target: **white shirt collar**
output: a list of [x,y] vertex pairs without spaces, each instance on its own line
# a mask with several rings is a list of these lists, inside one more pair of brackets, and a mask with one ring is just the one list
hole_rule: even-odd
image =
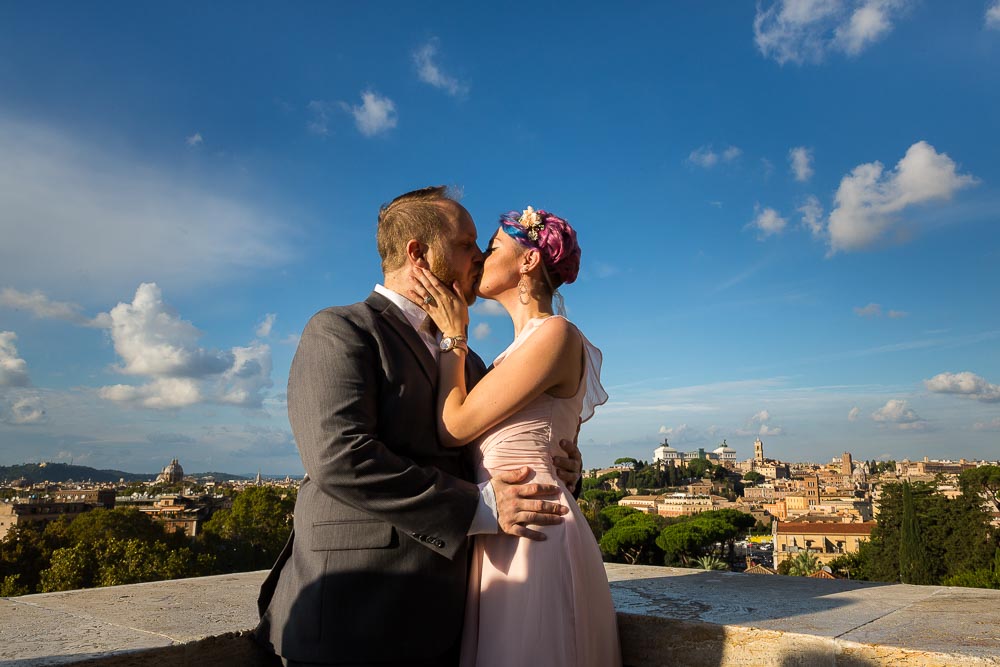
[[428,316],[426,312],[417,305],[402,295],[380,284],[375,284],[374,291],[384,296],[388,299],[401,310],[407,320],[416,331],[422,331],[424,323]]

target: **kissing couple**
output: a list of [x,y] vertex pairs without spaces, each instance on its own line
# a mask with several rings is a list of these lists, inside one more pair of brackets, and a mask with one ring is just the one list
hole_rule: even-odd
[[[601,354],[563,314],[558,287],[575,281],[581,261],[576,232],[565,219],[530,207],[502,215],[485,251],[480,251],[473,217],[442,186],[406,192],[380,208],[376,237],[384,278],[364,302],[321,310],[306,324],[290,369],[287,398],[290,424],[307,474],[297,495],[292,535],[261,589],[257,639],[289,666],[336,665],[613,667],[621,664],[615,614],[599,548],[575,500],[582,464],[576,442],[579,426],[608,398],[600,383]],[[468,346],[469,307],[480,296],[503,305],[514,323],[515,339],[489,369]]]

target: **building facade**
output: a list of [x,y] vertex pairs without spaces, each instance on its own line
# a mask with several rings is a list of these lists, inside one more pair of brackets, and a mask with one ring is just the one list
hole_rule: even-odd
[[852,522],[819,520],[809,515],[786,521],[775,521],[772,526],[774,543],[774,567],[806,550],[816,555],[820,562],[824,565],[844,554],[856,553],[861,543],[869,540],[871,532],[877,522]]

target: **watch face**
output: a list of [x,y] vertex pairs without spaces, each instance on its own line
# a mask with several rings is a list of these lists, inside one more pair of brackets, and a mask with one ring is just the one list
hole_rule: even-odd
[[455,340],[450,337],[446,337],[441,340],[440,345],[441,351],[446,352],[450,351],[454,346]]

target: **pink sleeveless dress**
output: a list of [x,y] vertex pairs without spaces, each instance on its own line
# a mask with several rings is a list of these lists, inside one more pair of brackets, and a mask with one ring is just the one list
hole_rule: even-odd
[[[592,532],[571,493],[554,473],[551,455],[565,455],[559,445],[560,439],[574,439],[579,419],[590,419],[596,406],[608,400],[599,380],[601,352],[584,338],[585,360],[583,377],[576,395],[570,398],[556,398],[544,393],[523,409],[487,431],[473,447],[479,447],[479,481],[485,481],[497,473],[527,465],[533,469],[531,481],[560,485],[560,503],[570,508],[561,525],[532,527],[545,533],[548,539],[540,542],[500,534],[475,536],[461,656],[462,667],[515,667],[531,665],[550,667],[618,667],[621,660],[615,613],[600,551]],[[498,366],[549,318],[532,319],[507,349],[493,363]]]

